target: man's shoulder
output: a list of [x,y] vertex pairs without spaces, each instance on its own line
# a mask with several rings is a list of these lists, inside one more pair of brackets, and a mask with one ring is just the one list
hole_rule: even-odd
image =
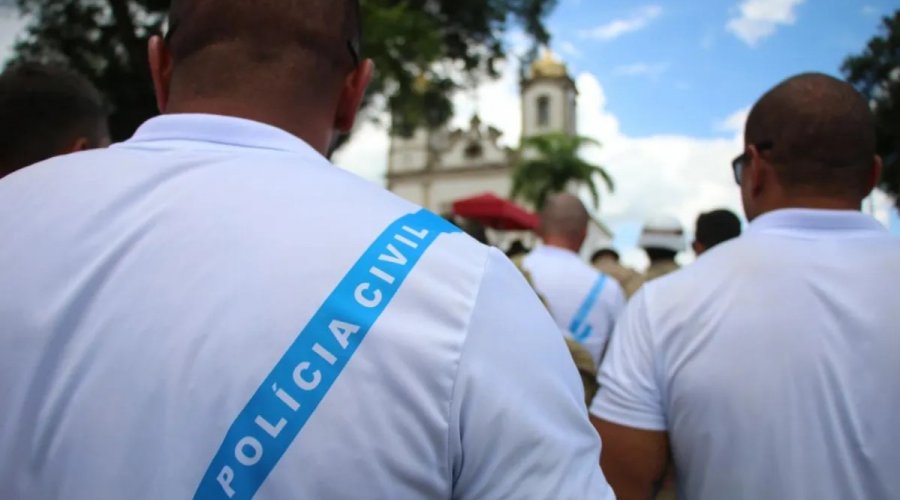
[[704,289],[714,288],[717,283],[733,280],[743,264],[755,255],[754,248],[758,246],[757,242],[750,238],[739,238],[722,244],[705,253],[694,262],[655,279],[647,279],[640,288],[645,291],[645,299],[654,305],[669,304],[676,307],[702,300],[707,296],[698,292]]

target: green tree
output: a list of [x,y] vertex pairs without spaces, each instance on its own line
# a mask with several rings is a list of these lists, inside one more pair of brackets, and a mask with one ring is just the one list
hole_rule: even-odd
[[[599,146],[598,142],[590,138],[563,134],[548,134],[524,139],[522,146],[522,158],[515,167],[513,175],[513,184],[511,196],[533,204],[537,209],[541,209],[549,196],[564,191],[571,184],[585,187],[589,190],[595,208],[599,208],[600,194],[596,181],[597,176],[601,179],[610,192],[614,192],[614,181],[604,168],[587,162],[580,157],[579,153],[582,148],[590,145]],[[524,154],[525,150],[533,152],[533,158]]]
[[[362,46],[363,55],[374,58],[378,68],[367,105],[389,113],[396,133],[409,134],[419,125],[437,127],[452,117],[451,94],[457,89],[498,75],[498,63],[508,55],[503,37],[515,26],[520,26],[533,40],[535,49],[550,40],[544,21],[559,0],[361,0],[365,34]],[[156,112],[146,59],[146,41],[151,35],[162,32],[169,0],[14,0],[20,12],[30,20],[25,36],[17,44],[14,60],[52,61],[67,64],[86,75],[104,92],[113,107],[111,127],[115,139],[123,139],[131,135],[138,125]]]
[[866,48],[861,54],[849,57],[845,62],[842,69],[849,82],[868,98],[872,104],[876,119],[876,129],[879,153],[885,162],[885,169],[881,187],[895,198],[897,207],[900,208],[900,9],[891,16],[883,18],[881,28],[882,32],[870,40]]

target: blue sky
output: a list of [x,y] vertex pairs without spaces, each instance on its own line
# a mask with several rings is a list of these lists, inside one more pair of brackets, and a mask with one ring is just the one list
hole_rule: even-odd
[[[575,72],[589,71],[601,79],[609,101],[608,109],[619,118],[623,132],[632,136],[675,133],[702,137],[722,134],[716,124],[736,110],[749,105],[775,82],[802,71],[817,71],[838,75],[841,63],[847,55],[859,52],[876,31],[881,16],[898,7],[897,3],[886,0],[755,0],[747,3],[734,0],[709,0],[642,2],[623,0],[562,0],[549,22],[554,37],[553,48],[564,57]],[[751,9],[750,15],[742,16],[741,3]]]

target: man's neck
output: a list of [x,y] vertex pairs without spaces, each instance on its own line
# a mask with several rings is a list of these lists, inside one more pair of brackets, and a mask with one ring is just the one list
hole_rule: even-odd
[[817,196],[795,196],[772,203],[759,212],[758,216],[771,212],[784,209],[797,209],[830,210],[861,211],[862,200],[855,199]]
[[291,109],[305,109],[285,106],[278,110],[271,109],[256,102],[252,104],[238,100],[210,99],[191,99],[193,100],[171,102],[164,113],[168,114],[197,113],[227,116],[252,120],[279,128],[301,139],[322,155],[328,155],[330,136],[330,126],[324,124],[326,120],[315,118],[316,113],[311,112],[302,119],[296,119],[297,114],[285,112]]
[[563,238],[553,237],[545,237],[543,242],[545,246],[567,250],[577,254],[580,250],[581,245],[577,245],[572,242],[567,240]]

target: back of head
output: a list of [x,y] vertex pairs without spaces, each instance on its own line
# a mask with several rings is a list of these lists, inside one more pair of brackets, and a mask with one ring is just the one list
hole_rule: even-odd
[[676,218],[668,216],[660,216],[649,219],[645,224],[642,230],[638,245],[649,253],[652,260],[660,260],[654,256],[660,256],[673,259],[677,253],[685,250],[686,244],[683,226]]
[[88,80],[76,73],[61,67],[27,63],[8,68],[0,77],[0,177],[48,158],[88,147],[104,146],[108,143],[107,112],[101,95]]
[[834,197],[862,200],[870,191],[871,171],[876,152],[876,142],[873,116],[865,99],[849,84],[824,74],[808,73],[793,77],[783,82],[764,95],[751,110],[746,127],[745,139],[747,146],[772,143],[766,157],[774,166],[785,192],[790,196],[805,196]]
[[696,233],[695,238],[697,243],[701,244],[706,251],[724,242],[737,237],[741,235],[741,222],[737,215],[730,211],[726,210],[717,210],[702,214],[697,218]]
[[173,99],[210,99],[233,98],[264,100],[270,94],[286,88],[302,94],[310,101],[318,98],[326,101],[332,97],[323,93],[337,93],[340,88],[336,83],[355,65],[361,31],[358,0],[233,0],[225,2],[218,0],[173,0],[170,12],[168,42],[174,65],[172,80]]
[[590,216],[582,201],[574,195],[566,193],[560,193],[548,198],[541,213],[540,233],[546,244],[568,248],[574,251],[578,251],[582,245],[586,237]]

